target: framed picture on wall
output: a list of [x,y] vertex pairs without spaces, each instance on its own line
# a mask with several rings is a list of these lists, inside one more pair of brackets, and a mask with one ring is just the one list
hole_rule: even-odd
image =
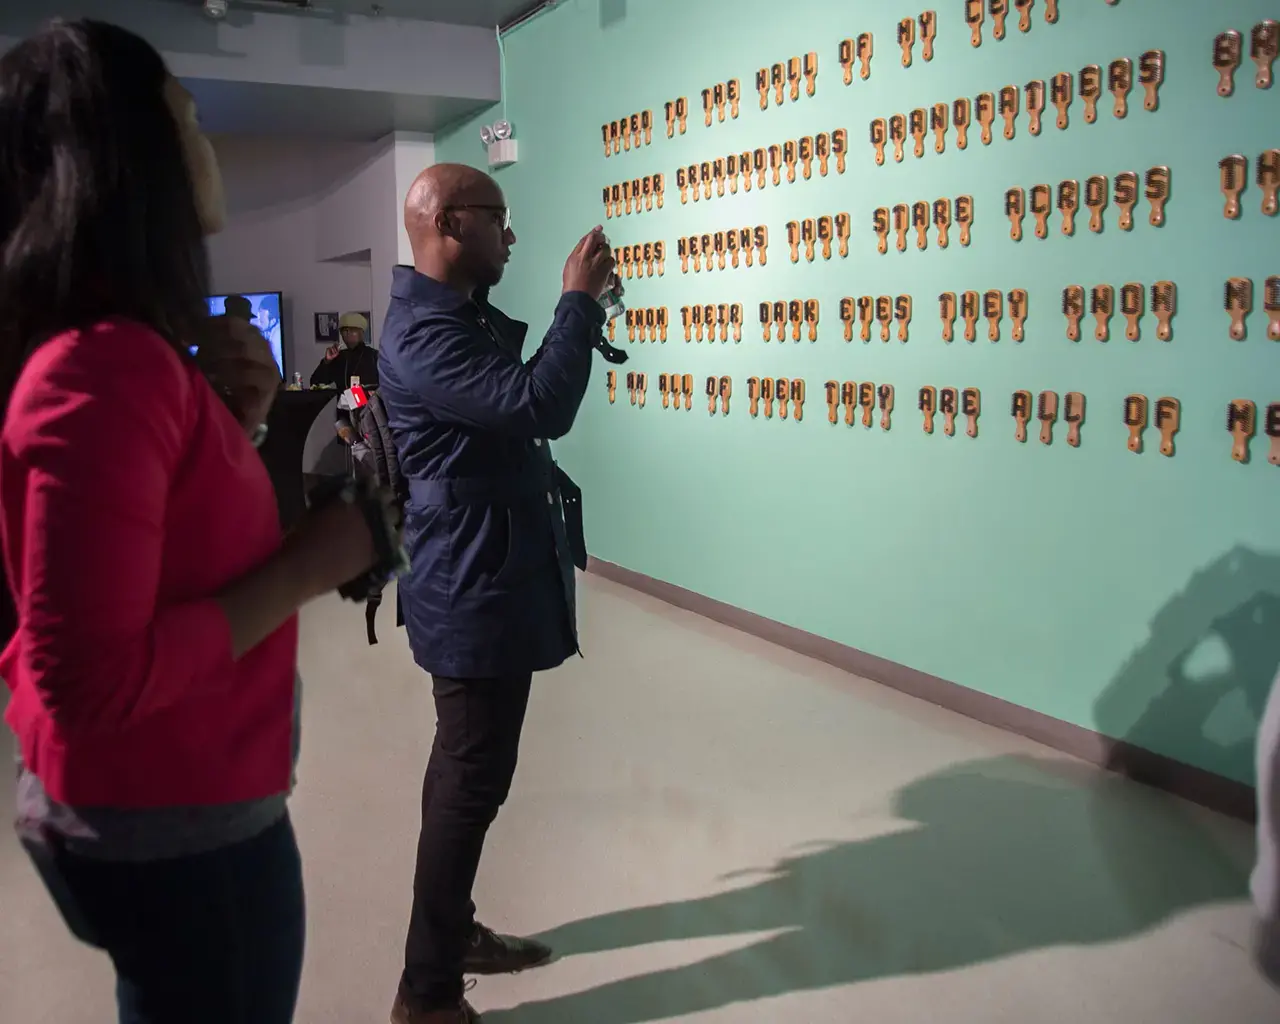
[[336,312],[318,312],[314,314],[315,324],[315,342],[322,344],[336,344],[339,340],[339,328],[340,314]]

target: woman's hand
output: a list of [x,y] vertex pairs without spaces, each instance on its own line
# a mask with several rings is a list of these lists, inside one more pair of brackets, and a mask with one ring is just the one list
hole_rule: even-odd
[[195,357],[197,364],[212,386],[220,395],[247,434],[253,436],[265,421],[281,381],[280,374],[267,341],[252,323],[224,315],[211,318],[208,329]]

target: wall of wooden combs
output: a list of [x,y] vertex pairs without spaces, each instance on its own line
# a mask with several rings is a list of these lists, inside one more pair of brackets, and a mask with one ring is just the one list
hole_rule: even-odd
[[[521,163],[499,173],[519,238],[499,299],[533,325],[527,353],[549,317],[564,254],[590,223],[602,223],[622,260],[629,313],[611,331],[632,358],[622,367],[598,363],[576,428],[556,451],[584,488],[589,546],[600,557],[1118,737],[1166,687],[1168,658],[1149,657],[1135,691],[1115,702],[1103,696],[1149,637],[1163,606],[1211,570],[1222,577],[1164,645],[1180,652],[1267,581],[1280,593],[1280,557],[1273,516],[1280,482],[1280,84],[1272,84],[1280,39],[1278,0],[1037,0],[994,4],[963,0],[649,0],[626,5],[568,4],[508,38],[509,113],[521,140]],[[1243,777],[1248,763],[1189,736],[1171,737],[1162,752]],[[439,155],[480,158],[470,125]],[[1261,559],[1265,568],[1237,586],[1232,567]],[[761,553],[789,571],[759,574]]]

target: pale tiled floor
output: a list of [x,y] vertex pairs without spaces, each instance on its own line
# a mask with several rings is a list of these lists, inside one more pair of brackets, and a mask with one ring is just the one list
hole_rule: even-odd
[[[537,681],[517,785],[491,836],[476,894],[485,920],[503,928],[548,933],[564,957],[528,976],[482,980],[473,995],[488,1024],[630,1024],[647,1021],[927,1024],[1261,1024],[1280,1020],[1280,999],[1254,977],[1245,950],[1250,918],[1242,897],[1251,854],[1249,830],[1017,740],[593,579],[583,584],[583,645],[589,657]],[[433,722],[428,689],[384,609],[382,645],[366,648],[360,610],[334,601],[305,615],[302,662],[308,684],[302,783],[293,805],[307,867],[311,935],[299,1019],[302,1024],[383,1024],[397,977],[416,833],[418,789]],[[107,1024],[110,975],[103,960],[67,939],[15,843],[0,835],[0,1021],[4,1024]]]

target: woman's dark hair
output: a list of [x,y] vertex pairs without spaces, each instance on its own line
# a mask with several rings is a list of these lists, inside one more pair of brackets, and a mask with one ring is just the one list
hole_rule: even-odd
[[169,74],[161,56],[147,41],[117,26],[89,20],[58,20],[0,57],[0,408],[5,405],[28,354],[43,340],[59,332],[111,316],[127,317],[152,327],[184,355],[199,338],[208,316],[208,264],[200,220],[178,125],[164,94]]

